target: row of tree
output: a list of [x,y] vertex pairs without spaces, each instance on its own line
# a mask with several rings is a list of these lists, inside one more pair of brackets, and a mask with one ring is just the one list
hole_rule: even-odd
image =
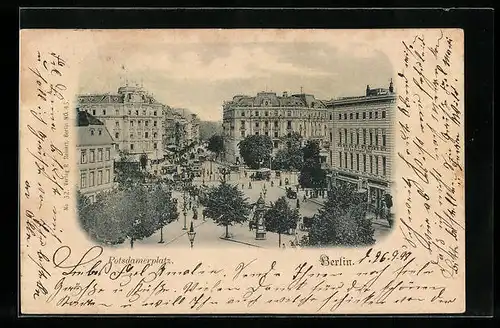
[[98,243],[105,244],[120,244],[129,238],[131,247],[133,247],[134,241],[149,237],[159,229],[178,218],[177,206],[172,200],[170,192],[165,191],[159,184],[149,186],[138,184],[131,188],[120,188],[115,190],[99,193],[92,204],[87,197],[79,193],[77,197],[78,211],[78,216],[82,227],[87,233],[91,239]]
[[[308,236],[301,241],[302,246],[359,246],[370,245],[374,243],[374,231],[371,220],[366,217],[368,206],[359,192],[354,188],[348,185],[343,185],[332,189],[324,206],[313,218]],[[229,239],[229,227],[235,224],[241,224],[248,220],[252,205],[248,202],[243,193],[236,185],[232,185],[222,181],[220,185],[209,189],[202,203],[205,207],[203,212],[206,217],[213,219],[215,223],[225,228],[225,237]],[[272,232],[278,233],[281,245],[281,234],[286,234],[292,229],[296,229],[300,216],[298,209],[292,209],[285,197],[281,197],[267,209],[264,215],[266,230]]]

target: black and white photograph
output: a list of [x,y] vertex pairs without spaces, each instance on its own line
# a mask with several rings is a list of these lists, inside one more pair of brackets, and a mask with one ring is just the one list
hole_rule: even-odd
[[277,248],[364,247],[380,242],[394,229],[393,191],[394,131],[397,90],[394,81],[397,75],[387,55],[354,38],[342,42],[304,41],[272,42],[268,40],[241,43],[221,38],[212,42],[167,43],[157,39],[121,38],[101,45],[82,59],[85,70],[80,73],[74,111],[76,116],[78,181],[77,186],[78,217],[81,227],[92,241],[107,247]]

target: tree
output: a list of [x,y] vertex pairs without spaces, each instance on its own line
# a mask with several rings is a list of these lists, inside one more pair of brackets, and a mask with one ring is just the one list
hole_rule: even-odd
[[269,136],[261,135],[251,135],[240,141],[238,145],[241,155],[246,165],[253,169],[260,168],[260,165],[264,163],[268,163],[271,156],[273,145],[271,138]]
[[209,139],[207,149],[215,154],[216,158],[217,159],[224,150],[224,141],[223,136],[219,135],[212,135]]
[[114,163],[115,177],[115,181],[118,182],[118,187],[121,189],[128,189],[139,183],[144,183],[146,178],[144,173],[140,169],[140,163],[133,160],[129,153],[125,151],[120,151],[120,159]]
[[130,238],[130,244],[132,248],[135,241],[151,236],[155,231],[176,219],[178,215],[175,205],[171,200],[170,195],[158,186],[147,188],[142,185],[138,185],[133,188],[100,192],[96,197],[96,201],[91,204],[85,196],[78,194],[78,215],[82,227],[88,234],[91,239],[99,243],[108,244],[119,244],[124,242],[126,238]]
[[326,172],[321,167],[320,157],[319,152],[319,146],[317,142],[313,141],[309,141],[303,149],[303,157],[304,163],[301,169],[299,177],[299,183],[302,188],[324,188],[326,184]]
[[140,155],[140,163],[142,170],[145,170],[147,165],[148,159],[147,153],[146,155],[145,153]]
[[250,211],[248,202],[243,193],[235,184],[234,186],[222,181],[220,185],[216,187],[212,187],[207,193],[204,203],[205,207],[203,213],[206,217],[211,218],[220,226],[225,226],[225,238],[229,238],[228,226],[232,225],[235,223],[242,223],[246,221]]
[[287,200],[285,197],[281,197],[273,204],[271,204],[271,208],[265,212],[264,217],[265,218],[266,230],[273,232],[278,233],[279,241],[279,247],[281,247],[281,234],[288,233],[290,229],[295,229],[298,221],[300,217],[298,209],[291,209]]
[[273,166],[275,169],[288,170],[300,170],[303,165],[303,157],[301,144],[302,142],[302,137],[298,132],[294,132],[287,136],[282,139],[285,144],[284,148],[279,150],[276,154],[275,159]]
[[342,185],[333,188],[329,195],[328,199],[323,208],[319,210],[318,214],[313,217],[312,223],[308,237],[308,245],[315,246],[364,246],[373,244],[375,241],[373,238],[374,230],[371,221],[365,217],[368,207],[367,203],[362,201],[362,196],[358,193],[354,187],[347,185]]

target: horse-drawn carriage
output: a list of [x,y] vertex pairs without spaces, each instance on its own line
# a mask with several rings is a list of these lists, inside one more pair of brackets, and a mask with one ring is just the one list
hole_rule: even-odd
[[253,181],[260,181],[265,180],[269,181],[271,177],[271,170],[268,168],[263,168],[256,171],[250,175],[250,179]]

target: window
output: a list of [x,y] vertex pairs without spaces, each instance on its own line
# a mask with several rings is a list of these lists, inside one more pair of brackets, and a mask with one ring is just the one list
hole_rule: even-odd
[[352,171],[353,168],[353,153],[350,153],[350,167]]
[[102,135],[102,131],[100,128],[98,131],[98,135]]
[[81,164],[83,164],[87,163],[87,152],[86,150],[82,150],[81,153]]
[[363,172],[366,172],[366,154],[363,154]]
[[136,115],[139,115],[139,111],[137,109],[135,112]]
[[373,171],[373,157],[374,156],[370,155],[370,172],[372,175]]
[[287,121],[287,129],[291,129],[292,127],[292,121]]
[[255,135],[259,135],[259,132],[257,131],[256,130]]
[[246,116],[245,115],[245,111],[242,111],[241,114],[242,117]]
[[384,155],[382,158],[382,166],[383,176],[386,176],[386,158]]
[[373,145],[373,133],[371,132],[369,133],[370,137],[370,145]]
[[255,111],[255,116],[259,116],[259,112],[257,111]]
[[339,131],[339,143],[342,143],[342,133],[343,132]]
[[132,132],[130,135],[130,139],[133,139],[134,138],[134,134]]
[[268,131],[265,131],[265,135],[268,136],[269,135]]
[[149,122],[147,119],[145,122],[145,126],[148,127],[149,126]]
[[268,123],[270,122],[266,121],[264,123],[265,128],[268,128],[269,124]]
[[89,187],[93,187],[95,184],[95,174],[92,170],[89,174]]
[[274,132],[274,137],[277,138],[278,138],[279,135],[277,131]]
[[386,118],[386,111],[382,111],[382,118]]
[[351,114],[349,116],[352,121],[353,118],[353,113],[349,113]]
[[128,115],[131,115],[131,110],[128,110]]
[[258,128],[259,128],[259,122],[255,122],[255,127]]
[[97,176],[97,185],[102,185],[103,181],[103,174],[102,170],[99,170]]
[[133,127],[134,125],[134,121],[130,121],[130,126]]
[[369,119],[372,119],[372,112],[369,112]]
[[106,169],[105,179],[105,183],[110,183],[110,169]]
[[245,137],[245,131],[241,131],[240,133],[241,137]]
[[265,115],[266,117],[269,116],[269,112],[267,111],[265,111]]
[[366,119],[366,112],[363,112],[362,118],[365,119]]
[[145,138],[148,138],[149,136],[149,134],[146,130],[145,134]]
[[346,169],[347,167],[347,152],[345,152],[344,155],[344,163]]
[[342,114],[339,114],[339,120],[343,119],[342,118]]
[[279,127],[279,125],[278,121],[275,121],[274,123],[274,127],[277,128]]
[[143,115],[146,115],[146,110],[143,110]]
[[353,144],[354,140],[353,136],[353,132],[350,132],[350,140],[351,142],[349,143]]
[[386,138],[385,131],[381,132],[383,133],[382,136],[382,146],[385,147],[386,145]]
[[363,144],[366,145],[366,129],[363,129]]
[[106,151],[105,160],[110,160],[110,148],[107,148]]
[[119,115],[119,110],[116,109],[115,111],[115,115]]
[[115,139],[118,139],[119,138],[119,134],[117,131],[115,134]]
[[95,132],[92,128],[90,131],[91,136],[93,136]]
[[342,167],[342,152],[339,152],[339,166]]
[[356,170],[359,171],[359,153],[357,153],[356,156]]
[[278,148],[278,141],[273,141],[273,146],[274,148]]
[[92,115],[96,115],[96,111],[94,108],[92,111]]
[[157,138],[157,134],[155,131],[153,134],[153,138],[157,139],[155,138]]
[[87,182],[86,173],[81,173],[81,182],[80,184],[81,188],[86,188]]
[[291,115],[291,111],[287,111],[287,116],[290,117]]
[[356,115],[356,119],[359,119],[359,113],[354,114]]
[[154,111],[153,115],[154,113],[154,116],[157,116],[157,111]]
[[375,119],[378,119],[378,111],[375,111]]
[[330,121],[331,119],[332,121],[332,117],[333,117],[331,113],[329,116]]
[[377,176],[379,173],[379,166],[378,157],[379,156],[375,155],[375,172]]
[[375,145],[378,146],[378,129],[376,129],[375,134]]
[[347,117],[347,114],[345,112],[344,114],[344,118],[346,121]]
[[333,134],[331,131],[329,134],[329,140],[331,144],[333,141]]
[[356,144],[359,145],[359,132],[356,132]]
[[156,127],[157,127],[157,121],[153,121],[153,126]]
[[153,149],[157,149],[157,143],[153,143]]
[[100,162],[103,160],[103,149],[101,148],[99,148],[97,154],[97,161]]
[[245,126],[245,122],[243,119],[241,122],[241,128],[243,128],[244,130]]
[[345,143],[349,142],[347,140],[347,129],[344,129],[344,133]]
[[106,116],[106,110],[104,109],[102,111],[104,116],[105,114]]
[[95,161],[95,152],[93,149],[89,151],[89,161],[90,163],[94,163]]
[[138,126],[141,127],[141,120],[138,120]]

